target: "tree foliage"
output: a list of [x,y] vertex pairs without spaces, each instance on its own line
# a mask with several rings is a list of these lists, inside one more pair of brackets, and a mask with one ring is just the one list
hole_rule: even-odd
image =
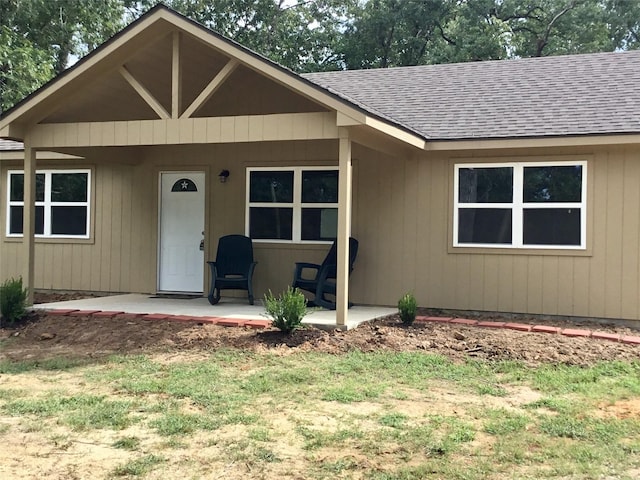
[[640,47],[640,2],[633,0],[366,0],[358,3],[352,22],[347,25],[341,49],[346,68],[366,68],[494,59],[594,52],[636,48]]
[[124,0],[0,0],[0,112],[5,110],[56,74],[67,68],[71,59],[83,56],[119,30],[122,26],[125,4]]
[[346,68],[382,68],[399,65],[414,65],[427,63],[434,40],[442,36],[444,27],[454,13],[455,0],[371,0],[358,6],[360,10],[354,14],[354,20],[345,30],[345,39],[342,46]]
[[[341,68],[340,57],[336,47],[350,5],[355,5],[356,0],[212,0],[169,0],[162,3],[190,18],[291,69],[302,72],[307,71],[332,70]],[[137,3],[138,11],[132,12],[135,16],[159,3],[158,0],[143,0]]]
[[640,2],[633,0],[608,0],[605,7],[609,14],[608,18],[611,26],[610,30],[614,44],[617,48],[626,49],[636,49],[640,48]]
[[0,28],[0,113],[17,102],[44,83],[53,76],[53,67],[47,54],[32,43],[3,24]]
[[[301,72],[339,69],[368,68],[593,52],[640,48],[640,3],[636,0],[165,0],[165,4],[190,18],[295,71]],[[129,22],[157,4],[157,0],[0,0],[0,111],[3,111],[69,65],[70,61],[87,53]]]

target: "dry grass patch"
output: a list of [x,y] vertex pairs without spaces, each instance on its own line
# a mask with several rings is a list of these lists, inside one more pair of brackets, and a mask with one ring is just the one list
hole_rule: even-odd
[[631,478],[640,467],[640,423],[636,414],[640,389],[640,364],[599,364],[590,368],[555,366],[533,368],[514,363],[452,362],[441,357],[417,353],[384,353],[332,355],[300,352],[286,356],[235,351],[216,351],[197,354],[174,352],[168,354],[115,357],[92,364],[42,369],[35,365],[0,364],[0,439],[11,439],[11,448],[0,449],[0,478],[115,478],[336,479],[415,480],[426,478],[458,479],[555,478]]

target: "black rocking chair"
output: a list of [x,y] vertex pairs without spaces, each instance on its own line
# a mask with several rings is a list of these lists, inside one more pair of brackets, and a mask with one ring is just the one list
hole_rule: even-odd
[[230,235],[219,238],[216,260],[207,262],[210,266],[212,278],[208,299],[210,304],[215,305],[220,301],[220,291],[225,289],[242,290],[248,290],[249,305],[254,305],[252,277],[257,262],[254,261],[252,243],[251,238],[241,235]]
[[[334,300],[327,299],[325,295],[332,295],[335,299],[336,291],[337,259],[337,241],[334,242],[321,265],[301,262],[296,263],[292,288],[298,288],[313,293],[316,297],[311,301],[315,305],[320,306],[330,310],[336,310],[336,304]],[[351,274],[358,250],[359,241],[351,237],[349,239],[349,275]],[[302,276],[305,270],[315,270],[315,275],[311,278]],[[348,307],[352,307],[351,302]]]

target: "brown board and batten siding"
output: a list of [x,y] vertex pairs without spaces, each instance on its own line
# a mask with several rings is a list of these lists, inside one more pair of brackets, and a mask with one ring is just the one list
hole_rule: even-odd
[[[640,319],[640,309],[640,147],[612,147],[482,152],[481,156],[439,153],[408,160],[394,159],[372,151],[360,165],[357,186],[360,193],[355,202],[360,204],[359,215],[354,224],[364,237],[351,291],[354,297],[366,303],[394,304],[404,292],[411,291],[417,296],[419,304],[436,308],[604,318]],[[587,187],[587,249],[582,251],[524,250],[453,248],[452,243],[453,187],[453,164],[464,162],[507,162],[523,159],[544,161],[570,158],[588,160]]]
[[[157,283],[158,203],[158,180],[162,171],[204,171],[207,177],[206,194],[206,260],[215,258],[218,237],[233,233],[245,233],[246,168],[257,166],[337,166],[337,141],[320,141],[306,142],[281,142],[98,149],[83,151],[86,160],[62,163],[39,162],[39,168],[92,168],[91,239],[36,239],[35,287],[40,289],[85,290],[100,292],[155,292]],[[295,261],[321,262],[328,245],[255,243],[255,253],[259,266],[255,276],[255,285],[259,295],[269,290],[282,291],[291,281]],[[23,168],[21,163],[2,162],[0,174],[3,195],[0,201],[0,220],[2,227],[0,250],[0,271],[2,278],[16,277],[22,274],[22,239],[6,237],[6,200],[7,170]],[[220,184],[217,174],[223,169],[231,171],[227,183]],[[204,276],[208,282],[208,270]]]
[[[92,173],[90,212],[90,239],[37,239],[35,248],[36,288],[48,289],[101,291],[106,292],[144,291],[149,277],[155,277],[155,269],[149,269],[150,258],[156,253],[143,244],[154,237],[155,218],[147,213],[151,206],[151,197],[147,194],[153,183],[144,164],[134,160],[134,155],[123,150],[113,150],[109,162],[106,152],[83,161],[59,163],[39,162],[39,168],[90,168]],[[7,170],[23,168],[21,164],[7,164],[3,163],[0,173],[3,195],[0,214],[2,225],[2,243],[0,247],[0,269],[3,278],[21,275],[23,258],[21,238],[6,238],[6,200]]]
[[[640,147],[614,147],[488,152],[476,157],[445,152],[393,158],[382,153],[356,146],[354,150],[354,197],[353,234],[360,239],[360,251],[351,280],[351,299],[357,303],[393,305],[404,292],[413,291],[420,305],[436,308],[606,318],[640,319]],[[254,166],[336,165],[336,141],[279,142],[214,145],[193,145],[101,150],[100,155],[62,166],[89,167],[93,170],[92,239],[73,241],[45,240],[36,242],[36,288],[120,292],[154,292],[157,285],[158,176],[161,171],[194,170],[207,172],[207,258],[213,258],[219,236],[244,231],[246,168]],[[588,235],[586,251],[503,251],[452,247],[452,178],[454,163],[474,161],[512,161],[520,158],[548,160],[560,157],[588,159]],[[255,280],[258,296],[270,289],[278,292],[289,284],[295,261],[321,261],[328,246],[255,243],[255,253],[258,263]],[[3,278],[21,275],[21,241],[6,238],[6,171],[21,165],[3,161],[0,178],[3,189],[0,213],[3,240],[0,246],[0,268]],[[222,168],[231,171],[228,183],[220,184],[216,176]]]
[[[316,141],[248,143],[205,146],[198,145],[155,147],[149,149],[149,164],[155,178],[163,171],[180,170],[181,163],[187,169],[197,170],[208,169],[207,200],[205,225],[206,231],[206,258],[212,261],[215,257],[218,238],[230,234],[245,234],[246,184],[246,168],[253,167],[337,166],[337,142],[329,140]],[[258,263],[254,276],[254,287],[258,298],[268,291],[280,292],[292,282],[294,263],[304,261],[321,262],[329,245],[254,242],[254,255]],[[223,169],[229,170],[229,177],[225,183],[219,183],[218,174]],[[208,286],[209,271],[205,271],[205,280]],[[153,265],[155,282],[155,263]],[[155,284],[148,288],[155,288]]]

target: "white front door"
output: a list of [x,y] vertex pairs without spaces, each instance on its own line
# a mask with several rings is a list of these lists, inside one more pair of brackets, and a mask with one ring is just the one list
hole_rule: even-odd
[[161,174],[160,185],[161,191],[160,198],[158,290],[168,292],[203,292],[204,266],[204,252],[201,246],[204,238],[205,172],[165,172]]

